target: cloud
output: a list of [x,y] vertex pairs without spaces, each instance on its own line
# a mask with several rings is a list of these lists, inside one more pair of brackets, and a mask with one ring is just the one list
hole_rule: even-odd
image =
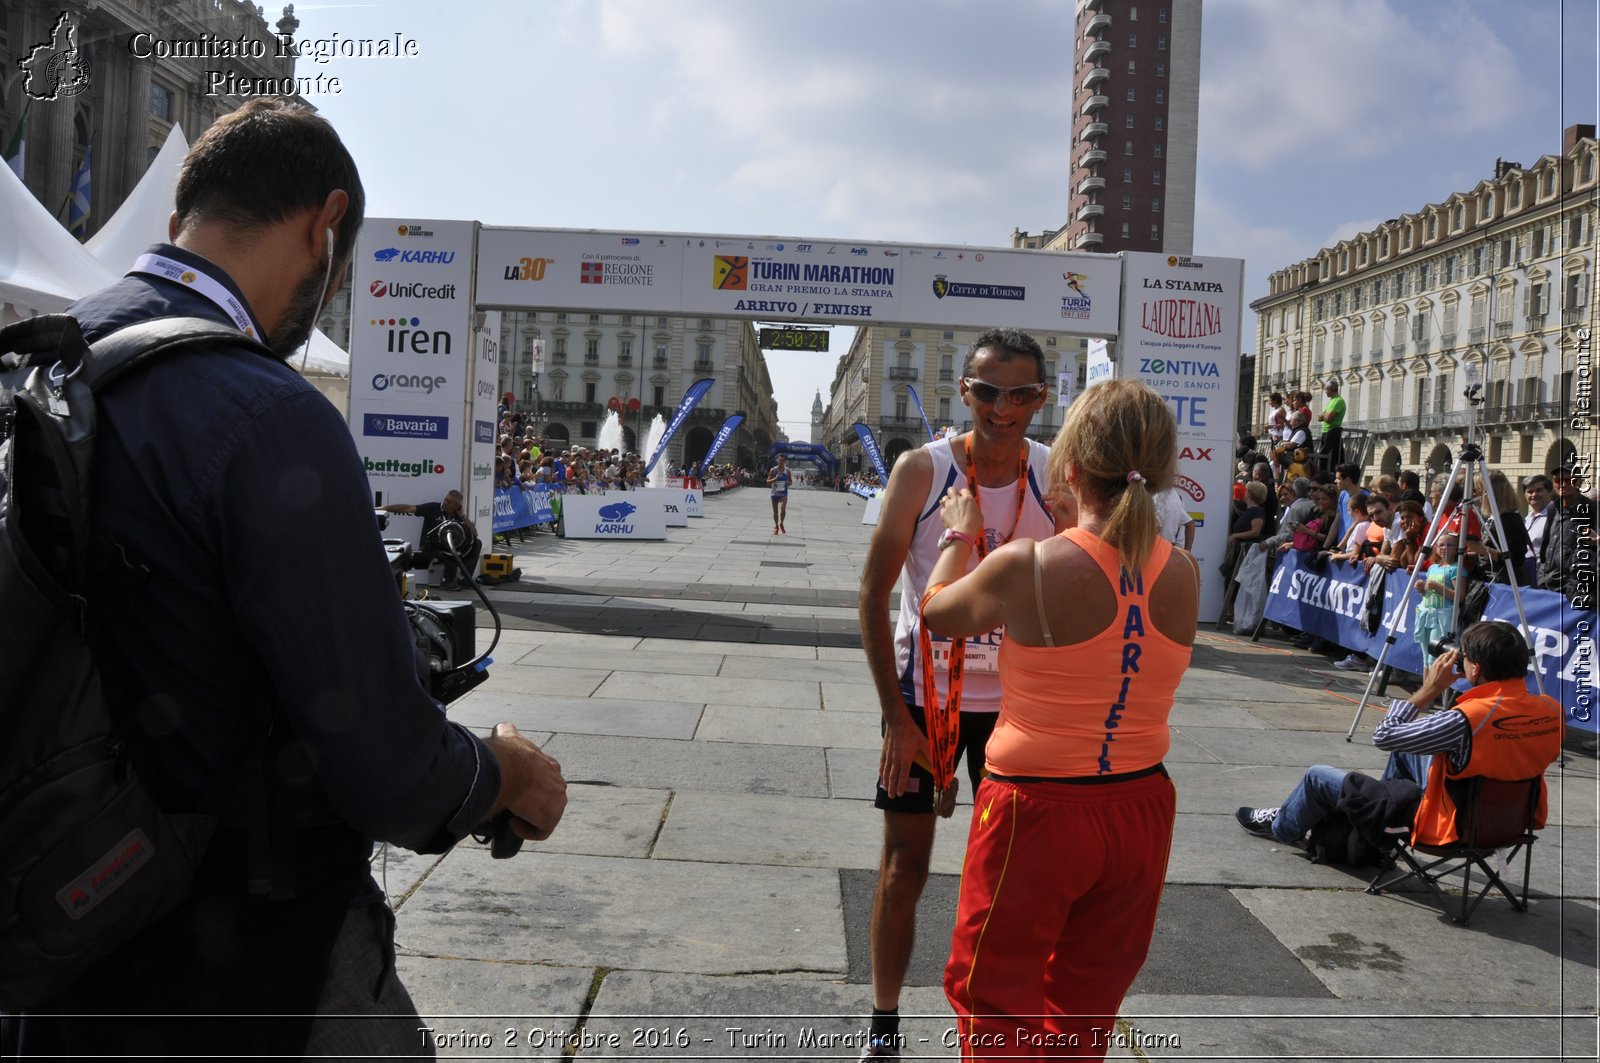
[[1201,100],[1206,131],[1226,130],[1229,152],[1239,165],[1256,170],[1307,159],[1382,159],[1398,152],[1410,154],[1434,138],[1499,129],[1549,96],[1521,83],[1532,74],[1525,57],[1504,40],[1508,10],[1497,25],[1490,25],[1466,2],[1396,3],[1391,0],[1352,0],[1348,3],[1282,3],[1278,0],[1214,0],[1206,5]]

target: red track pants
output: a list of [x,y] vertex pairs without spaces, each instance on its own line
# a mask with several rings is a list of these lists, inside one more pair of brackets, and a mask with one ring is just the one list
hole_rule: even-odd
[[945,972],[945,992],[956,1014],[963,1059],[1069,1058],[1102,1059],[1110,1045],[1116,1011],[1146,958],[1164,881],[1175,813],[1175,788],[1163,773],[1127,781],[1095,785],[983,781],[976,794],[951,953]]

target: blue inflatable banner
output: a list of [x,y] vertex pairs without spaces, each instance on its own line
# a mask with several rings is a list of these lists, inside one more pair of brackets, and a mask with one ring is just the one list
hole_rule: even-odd
[[854,423],[853,427],[861,442],[869,460],[877,474],[881,484],[886,486],[888,482],[888,473],[886,469],[879,449],[870,427],[859,421]]
[[907,389],[911,398],[917,409],[927,431],[931,442],[937,437],[929,422],[915,387],[907,384]]
[[713,378],[701,378],[690,385],[684,394],[661,440],[644,469],[645,477],[651,472],[690,413],[714,383]]
[[[1271,577],[1264,611],[1267,618],[1319,636],[1346,649],[1364,652],[1376,660],[1392,625],[1395,641],[1384,662],[1399,670],[1421,675],[1422,657],[1410,625],[1417,595],[1411,591],[1408,602],[1409,572],[1390,571],[1383,579],[1383,620],[1377,633],[1369,636],[1360,626],[1368,579],[1359,567],[1334,561],[1319,569],[1305,566],[1297,551],[1282,554]],[[1574,608],[1563,594],[1537,589],[1521,589],[1533,651],[1532,667],[1538,670],[1545,692],[1562,703],[1569,727],[1600,733],[1600,715],[1596,711],[1600,682],[1595,653],[1596,612]],[[1492,584],[1482,618],[1520,624],[1515,600],[1508,584]]]
[[550,484],[537,484],[495,489],[493,501],[493,532],[499,534],[540,524],[553,523],[556,518],[553,497],[556,493]]
[[703,479],[717,454],[745,418],[745,414],[736,412],[728,417],[718,432],[699,468],[699,474]]

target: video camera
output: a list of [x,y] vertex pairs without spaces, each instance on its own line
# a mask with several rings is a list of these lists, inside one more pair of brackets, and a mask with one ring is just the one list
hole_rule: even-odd
[[[402,600],[413,638],[417,675],[424,689],[441,703],[449,704],[488,679],[489,657],[476,654],[476,613],[471,601],[442,602]],[[521,850],[522,840],[510,827],[510,811],[504,811],[472,832],[476,839],[489,845],[494,859],[508,858]],[[384,537],[381,542],[398,590],[403,592],[405,574],[413,568],[413,554],[408,540]],[[455,552],[467,537],[464,525],[448,519],[439,526],[434,537],[440,545]],[[380,531],[387,529],[388,512],[375,510]]]

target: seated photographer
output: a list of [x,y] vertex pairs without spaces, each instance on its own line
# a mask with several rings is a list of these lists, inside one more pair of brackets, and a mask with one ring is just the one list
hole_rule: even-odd
[[[463,497],[459,491],[451,490],[440,503],[405,504],[400,502],[377,507],[386,512],[418,515],[424,520],[419,549],[413,555],[420,566],[430,565],[434,560],[442,560],[444,565],[443,590],[461,590],[460,576],[464,574],[466,579],[471,580],[476,569],[482,545],[473,523],[464,514]],[[451,521],[464,527],[468,538],[457,548],[465,572],[458,572],[458,566],[446,543],[439,539],[440,526]]]
[[[1553,698],[1529,692],[1525,679],[1531,653],[1519,629],[1501,620],[1470,624],[1455,647],[1443,648],[1425,674],[1423,685],[1410,700],[1395,699],[1373,735],[1374,745],[1391,753],[1382,782],[1415,784],[1424,788],[1412,822],[1411,844],[1448,844],[1455,840],[1454,806],[1446,781],[1475,776],[1515,781],[1541,775],[1562,751],[1563,709]],[[1309,831],[1337,808],[1348,773],[1325,765],[1309,767],[1301,781],[1278,808],[1239,807],[1235,818],[1249,834],[1301,847]],[[1418,716],[1458,678],[1458,668],[1471,686],[1449,709]],[[1542,789],[1535,823],[1542,828],[1547,811]],[[1403,799],[1407,787],[1396,785],[1387,788],[1398,799]]]

